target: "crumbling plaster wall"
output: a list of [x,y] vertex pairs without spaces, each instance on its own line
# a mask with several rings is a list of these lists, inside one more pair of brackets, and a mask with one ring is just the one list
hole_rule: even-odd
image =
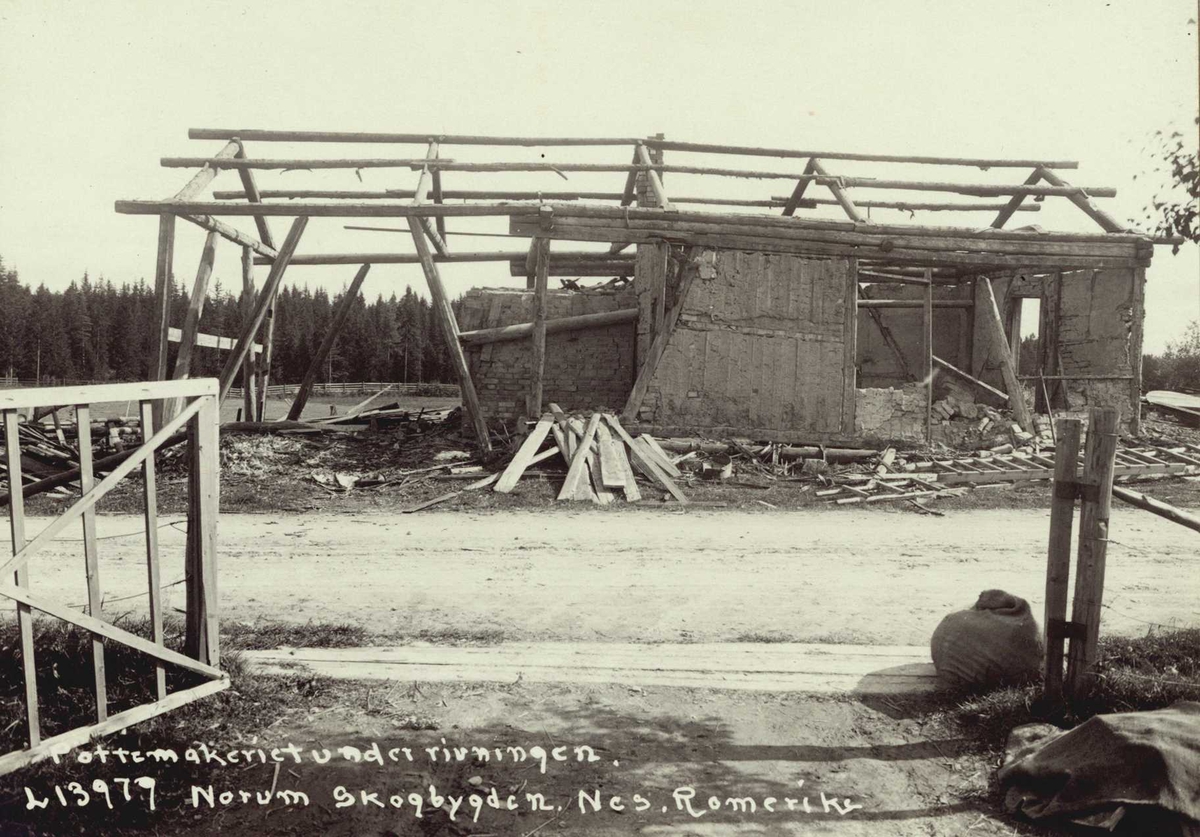
[[[1048,374],[1089,376],[1093,379],[1068,380],[1057,387],[1053,381],[1047,382],[1057,411],[1083,412],[1094,406],[1115,407],[1121,411],[1121,421],[1134,428],[1139,419],[1142,333],[1144,314],[1144,270],[1131,268],[1115,268],[1032,275],[1028,274],[994,277],[992,283],[1002,321],[1008,322],[1010,306],[1018,304],[1022,297],[1039,297],[1046,312],[1039,337],[1049,341]],[[986,382],[1003,389],[999,360],[983,316],[975,317],[975,374]],[[976,305],[987,304],[981,285],[976,292]],[[1020,375],[1036,375],[1037,369],[1020,369]],[[1060,373],[1054,351],[1061,362]]]
[[897,388],[872,387],[857,389],[856,394],[855,435],[865,442],[924,442],[926,434],[926,395],[923,387],[915,383]]
[[[633,384],[635,356],[633,322],[547,334],[543,387],[545,403],[555,402],[567,410],[605,406],[620,411]],[[524,413],[531,383],[532,351],[529,339],[521,339],[467,347],[467,362],[487,419],[511,422]],[[465,294],[459,316],[460,329],[464,331],[530,322],[533,318],[533,292],[525,290],[505,289],[474,289]],[[547,295],[547,319],[621,310],[637,306],[632,289],[610,292],[549,291]]]
[[[638,422],[663,431],[718,435],[743,434],[761,438],[819,439],[835,435],[850,436],[847,414],[853,410],[853,394],[845,385],[845,347],[853,338],[853,267],[850,259],[807,258],[794,255],[719,249],[705,251],[699,277],[695,279],[638,414]],[[663,310],[671,310],[675,290],[662,282],[665,267],[658,252],[639,248],[638,281],[640,307],[639,340],[649,344]]]

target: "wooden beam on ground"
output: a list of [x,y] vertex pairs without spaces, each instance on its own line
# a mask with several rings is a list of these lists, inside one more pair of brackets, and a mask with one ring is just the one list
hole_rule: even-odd
[[[798,181],[792,193],[788,198],[782,212],[783,216],[792,216],[800,204],[810,182],[811,182],[807,177]],[[810,159],[803,173],[807,176],[816,173],[814,166],[815,160]]]
[[548,435],[554,422],[553,418],[547,415],[541,417],[534,429],[525,439],[521,446],[500,477],[493,490],[499,493],[508,493],[513,490],[524,472],[529,466]]
[[486,452],[491,450],[490,435],[460,342],[457,322],[418,218],[409,218],[410,229],[431,294],[433,312],[438,322],[458,376],[465,408],[481,450]]
[[601,421],[596,428],[599,451],[598,465],[600,472],[602,484],[607,488],[615,488],[625,489],[627,477],[625,471],[628,465],[622,466],[623,456],[623,445],[620,441],[613,438],[605,423]]
[[1164,502],[1132,490],[1123,487],[1113,486],[1113,496],[1129,504],[1152,513],[1196,531],[1200,531],[1200,518]]
[[635,420],[660,361],[684,307],[693,282],[699,271],[700,248],[691,248],[686,259],[678,259],[676,273],[677,278],[675,302],[667,314],[662,327],[655,335],[646,357],[642,363],[621,416],[622,420],[629,421]]
[[655,462],[651,452],[643,446],[639,445],[640,439],[636,440],[630,436],[616,417],[610,414],[605,414],[604,418],[611,428],[629,449],[632,461],[644,475],[667,491],[681,504],[687,504],[689,501],[672,479]]
[[536,250],[535,263],[535,282],[533,300],[533,326],[530,339],[532,357],[529,402],[527,415],[532,416],[540,415],[542,411],[544,372],[546,352],[546,329],[548,272],[550,249],[550,239],[538,238],[535,241]]
[[[1026,196],[1023,194],[1016,194],[1010,199],[990,225],[992,228],[999,229],[1003,227],[1015,212],[1019,211]],[[1035,185],[1040,181],[1042,177],[1040,168],[1035,168],[1034,172],[1025,180],[1025,185]]]
[[602,415],[594,412],[589,419],[588,423],[579,443],[571,460],[566,479],[556,499],[561,500],[574,499],[581,481],[585,478],[587,469],[587,462],[596,433],[597,427]]
[[1008,396],[1003,392],[974,377],[935,355],[932,359],[933,364],[972,386],[982,393],[986,395],[999,405],[1007,404],[1009,400]]
[[835,177],[831,177],[817,157],[810,160],[809,166],[812,170],[812,174],[826,177],[825,185],[829,188],[835,199],[851,220],[857,223],[863,222],[864,218],[848,195],[839,179]]
[[1014,417],[1023,430],[1030,433],[1034,432],[1033,422],[1023,396],[1023,391],[1017,378],[1014,364],[990,280],[986,277],[979,277],[984,294],[984,301],[982,314],[991,336],[991,341],[994,349],[1000,357],[1001,369],[1008,394],[1008,401]]
[[312,385],[316,380],[344,324],[355,304],[364,281],[371,268],[371,264],[364,264],[358,270],[340,303],[317,351],[313,356],[286,418],[291,421],[299,420],[308,399]]
[[[235,348],[227,360],[220,376],[219,401],[223,402],[249,352],[254,337],[273,305],[287,267],[308,222],[308,217],[301,215],[294,220],[260,293],[249,321],[244,325]],[[265,363],[269,362],[270,343],[266,343]],[[260,385],[260,399],[264,393]]]
[[1047,567],[1044,619],[1045,645],[1044,696],[1055,705],[1062,699],[1064,649],[1068,593],[1075,500],[1073,488],[1076,484],[1076,473],[1080,442],[1080,421],[1076,419],[1061,419],[1058,425],[1057,433],[1058,443],[1055,453],[1054,493],[1052,497]]
[[1084,637],[1071,640],[1067,663],[1066,692],[1072,700],[1085,698],[1094,682],[1102,608],[1115,456],[1117,445],[1118,411],[1110,408],[1094,409],[1090,411],[1083,471],[1080,481],[1083,491],[1081,506],[1076,580],[1072,610],[1072,621],[1083,626]]

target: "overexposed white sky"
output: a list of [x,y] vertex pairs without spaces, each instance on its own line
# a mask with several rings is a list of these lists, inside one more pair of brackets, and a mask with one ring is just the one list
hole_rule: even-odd
[[[1180,129],[1195,143],[1198,86],[1196,4],[1190,0],[946,2],[521,2],[88,2],[0,0],[0,256],[28,282],[60,289],[86,271],[118,282],[153,277],[156,219],[115,214],[115,199],[167,199],[189,179],[190,171],[159,167],[160,156],[209,156],[224,143],[187,140],[188,127],[215,127],[569,136],[642,136],[663,132],[669,139],[806,149],[959,156],[1077,159],[1082,168],[1060,174],[1075,184],[1115,186],[1119,195],[1101,204],[1120,220],[1138,219],[1159,182],[1137,176],[1149,166],[1144,150],[1153,130]],[[1177,256],[1160,247],[1148,277],[1146,349],[1155,352],[1200,314],[1200,256],[1191,244]],[[412,252],[407,235],[342,230],[345,222],[404,227],[402,219],[320,219],[310,223],[299,252]],[[534,173],[512,176],[446,173],[444,188],[621,189],[624,175]],[[260,188],[412,188],[416,175],[408,170],[367,170],[361,184],[353,173],[258,172]],[[1021,182],[1028,171],[830,163],[837,173],[979,182]],[[628,161],[629,150],[447,148],[442,155],[460,159]],[[251,156],[421,156],[421,146],[247,144]],[[669,192],[759,197],[789,193],[786,181],[715,181],[668,174]],[[454,232],[507,232],[505,219],[449,220],[451,248],[459,250],[521,249],[518,239],[458,237]],[[1010,224],[1086,231],[1099,229],[1064,199],[1048,198],[1039,213],[1021,213]],[[477,285],[521,285],[502,264],[441,266],[452,295]],[[417,265],[378,265],[363,288],[369,296],[425,287]],[[805,161],[668,154],[668,161],[800,172]],[[180,221],[174,269],[180,282],[191,283],[204,232]],[[286,281],[336,289],[349,282],[355,267],[294,267]],[[216,275],[227,289],[240,287],[239,248],[219,245]],[[919,221],[986,227],[992,215],[935,213]],[[915,193],[857,192],[858,198],[921,200]],[[236,172],[225,172],[213,182],[216,189],[239,189]],[[905,214],[878,209],[873,218],[904,223]],[[282,240],[288,221],[274,219],[275,238]],[[809,214],[839,218],[836,206]]]

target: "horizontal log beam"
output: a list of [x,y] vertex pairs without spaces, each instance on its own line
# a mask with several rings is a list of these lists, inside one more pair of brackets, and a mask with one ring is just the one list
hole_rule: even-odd
[[1114,497],[1124,502],[1152,513],[1196,531],[1200,531],[1200,518],[1171,505],[1135,491],[1119,486],[1113,486],[1112,493]]
[[213,128],[193,128],[188,131],[189,139],[234,139],[273,142],[380,143],[391,144],[427,144],[434,140],[443,145],[515,146],[526,147],[572,146],[633,146],[640,142],[659,149],[748,156],[764,156],[784,158],[805,158],[814,156],[830,159],[964,166],[983,168],[1013,167],[1026,168],[1037,166],[1062,169],[1078,169],[1078,162],[1070,161],[944,157],[937,156],[889,155],[852,152],[812,151],[671,141],[656,138],[620,137],[520,137],[426,133],[338,132]]
[[[622,201],[624,196],[621,192],[583,191],[483,190],[444,190],[442,194],[444,200],[502,200],[557,201],[591,200]],[[290,190],[261,190],[262,199],[322,199],[377,200],[413,198],[416,190],[343,190],[294,189]],[[928,211],[995,212],[1004,209],[1008,205],[1002,202],[918,202],[871,200],[858,200],[855,205],[865,209],[893,209],[901,211]],[[762,200],[684,196],[671,198],[675,204],[738,206],[772,209],[786,206],[788,201],[785,196]],[[215,190],[212,196],[216,200],[241,200],[246,196],[241,190]],[[814,208],[818,206],[837,206],[838,202],[832,199],[806,199],[797,204],[798,208]],[[1040,204],[1020,205],[1018,212],[1040,212]]]
[[[635,259],[631,257],[619,258],[600,258],[592,260],[576,260],[556,261],[552,258],[549,265],[548,276],[557,277],[594,277],[633,276],[635,269]],[[527,266],[524,260],[515,259],[510,261],[510,275],[514,277],[527,277]]]
[[[545,321],[546,333],[553,333],[602,327],[616,324],[637,322],[638,308],[631,308],[599,313],[551,319]],[[532,321],[508,326],[470,331],[460,333],[459,338],[462,343],[471,345],[526,339],[532,334],[533,326]]]
[[[421,261],[416,253],[356,253],[300,254],[294,255],[289,265],[327,265],[371,263],[376,264],[417,264]],[[432,255],[436,263],[520,261],[523,265],[527,254],[523,251],[485,251],[481,252],[455,252],[446,256]],[[595,263],[599,260],[612,259],[613,265],[622,265],[629,260],[629,256],[614,258],[605,253],[592,251],[552,252],[552,264]],[[270,264],[274,259],[256,258],[254,264]],[[525,275],[523,266],[522,272],[514,275]]]
[[192,128],[188,133],[189,139],[227,139],[238,138],[243,141],[356,143],[414,144],[427,145],[433,140],[443,145],[514,146],[523,147],[578,146],[632,146],[644,140],[636,137],[627,138],[609,137],[601,138],[579,137],[525,137],[416,133],[337,132],[214,128]]
[[[236,338],[225,337],[198,332],[195,336],[194,345],[206,348],[212,348],[224,351],[229,351],[235,348]],[[168,329],[168,342],[182,342],[182,330],[173,327]],[[254,354],[261,353],[262,345],[258,343],[253,343],[251,349]]]
[[180,157],[160,159],[163,167],[186,167],[207,166],[226,168],[297,170],[312,169],[419,168],[427,166],[430,170],[468,172],[589,172],[608,173],[637,171],[705,175],[745,179],[777,179],[813,182],[832,187],[944,192],[986,197],[1018,195],[1039,196],[1062,196],[1078,198],[1113,197],[1117,194],[1115,188],[1017,184],[983,184],[915,181],[861,177],[843,177],[819,174],[640,163],[615,164],[551,162],[456,162],[450,159],[431,160],[407,158],[356,158],[334,159],[284,158],[270,159]]
[[[925,304],[924,300],[918,299],[860,299],[857,304],[859,308],[923,308]],[[973,300],[955,299],[946,299],[940,300],[934,299],[933,308],[972,308],[974,304]]]
[[[610,219],[621,222],[652,221],[673,224],[693,222],[713,224],[751,225],[767,228],[856,231],[865,233],[922,236],[960,235],[964,237],[990,241],[1142,243],[1148,248],[1152,246],[1146,236],[1138,234],[1104,233],[1048,233],[1026,230],[1005,230],[905,224],[882,224],[746,213],[666,212],[661,209],[599,206],[564,203],[542,204],[552,209],[556,220],[587,218]],[[287,203],[256,204],[215,201],[196,202],[120,200],[113,206],[118,214],[157,215],[164,213],[251,216],[258,214],[285,217],[304,215],[312,217],[490,217],[513,216],[522,220],[534,217],[534,207],[502,202],[462,204],[429,204],[414,206],[411,202],[349,203],[294,201]]]

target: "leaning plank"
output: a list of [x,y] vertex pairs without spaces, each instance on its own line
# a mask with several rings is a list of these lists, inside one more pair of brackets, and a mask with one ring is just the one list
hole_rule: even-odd
[[481,450],[486,452],[491,450],[490,434],[459,339],[458,325],[439,273],[430,251],[427,239],[417,217],[409,217],[410,230],[432,298],[434,315],[437,320],[459,380],[465,410],[474,430],[477,442]]
[[677,322],[685,304],[692,284],[699,271],[698,257],[700,248],[692,247],[685,265],[681,262],[677,272],[679,278],[675,301],[650,345],[646,358],[642,364],[622,414],[623,420],[630,421],[635,419]]
[[185,186],[174,195],[174,200],[183,201],[191,200],[208,186],[216,176],[219,170],[218,165],[212,161],[229,160],[235,157],[240,151],[240,144],[235,140],[231,140],[210,160],[199,159],[196,164],[202,167]]
[[640,490],[637,485],[635,476],[626,453],[625,446],[618,440],[613,440],[618,454],[625,481],[624,490],[627,502],[638,502],[641,498]]
[[[189,374],[191,354],[199,331],[199,324],[207,297],[209,280],[213,269],[217,237],[216,233],[209,232],[205,239],[200,262],[194,283],[180,337],[173,378],[177,380],[187,378]],[[171,335],[169,329],[168,341]]]
[[500,493],[507,493],[511,492],[543,443],[547,436],[554,421],[551,416],[543,416],[537,423],[533,431],[526,438],[518,451],[504,471],[494,490]]
[[668,211],[674,211],[674,207],[670,201],[663,186],[659,172],[651,166],[655,165],[644,145],[639,144],[636,148],[638,158],[641,164],[650,168],[645,169],[659,208]]
[[678,478],[682,476],[682,472],[671,460],[665,451],[654,437],[649,434],[642,434],[640,437],[654,454],[657,463],[662,470],[674,478]]
[[1022,429],[1030,433],[1034,433],[1034,427],[1016,372],[1014,363],[1002,322],[993,289],[989,277],[981,276],[979,280],[985,296],[984,303],[981,307],[983,318],[988,324],[993,345],[1000,358],[1002,372],[1008,394],[1008,400],[1015,419]]
[[[1094,204],[1086,191],[1076,190],[1067,195],[1068,199],[1082,210],[1107,232],[1112,233],[1121,233],[1129,231],[1127,226],[1121,224]],[[1040,175],[1040,179],[1058,188],[1070,188],[1069,184],[1052,172],[1044,168],[1039,168],[1037,173]]]
[[825,183],[843,210],[852,221],[859,223],[864,221],[863,217],[846,192],[839,178],[831,177],[821,164],[819,159],[815,157],[810,160],[809,166],[812,174],[824,176],[830,179]]
[[957,377],[975,388],[1000,404],[1008,403],[1008,397],[1005,393],[972,376],[968,373],[959,369],[946,361],[934,355],[932,359],[933,364]]
[[152,641],[88,615],[79,612],[68,606],[30,594],[26,589],[3,583],[0,587],[0,595],[5,596],[103,637],[120,643],[162,661],[176,665],[187,670],[214,678],[221,678],[226,675],[217,668],[198,661],[178,652],[157,645]]
[[605,414],[605,419],[611,427],[624,442],[630,451],[633,462],[642,473],[665,489],[682,504],[687,504],[688,500],[671,478],[659,468],[647,451],[625,431],[616,417],[610,414]]
[[1200,532],[1200,518],[1164,502],[1132,490],[1114,485],[1112,490],[1113,496],[1129,504],[1158,515],[1166,519]]
[[571,460],[567,475],[557,499],[562,500],[573,499],[587,467],[587,461],[600,419],[600,413],[593,413]]
[[[637,321],[638,309],[629,308],[605,312],[549,319],[545,321],[546,334],[567,331],[601,327]],[[527,322],[500,327],[474,330],[459,333],[459,341],[467,345],[476,345],[488,343],[524,339],[531,335],[534,328],[534,322]]]
[[538,415],[542,412],[544,372],[546,352],[546,324],[548,281],[548,269],[550,253],[550,240],[543,238],[535,238],[531,249],[535,251],[534,280],[534,299],[533,328],[531,334],[531,374],[528,415]]
[[[118,465],[101,481],[52,522],[35,538],[18,551],[0,567],[0,576],[26,566],[29,558],[53,539],[84,512],[90,509],[124,477],[156,451],[161,444],[200,410],[204,400],[198,398],[128,457]],[[10,503],[17,495],[10,491]]]
[[228,677],[221,677],[186,690],[176,692],[153,703],[138,706],[111,716],[103,722],[79,728],[44,740],[37,746],[0,756],[0,777],[78,747],[86,745],[94,739],[117,732],[228,688],[230,684]]
[[[308,223],[308,217],[301,215],[294,220],[275,261],[271,266],[268,276],[256,301],[253,313],[243,327],[234,350],[230,352],[220,377],[219,400],[223,402],[231,387],[235,377],[249,353],[249,348],[273,304],[288,264]],[[269,358],[264,358],[264,365],[269,364]],[[265,396],[260,385],[260,398]],[[268,353],[270,345],[269,339],[266,343]]]
[[311,388],[322,368],[346,320],[356,304],[360,290],[371,267],[371,264],[363,264],[356,273],[349,287],[345,293],[316,353],[314,354],[287,416],[288,420],[294,421],[299,420],[308,399]]
[[613,439],[605,424],[597,424],[597,439],[600,453],[599,462],[602,481],[603,485],[608,488],[624,488],[626,484],[625,471],[621,464],[623,453],[623,447],[621,443]]

